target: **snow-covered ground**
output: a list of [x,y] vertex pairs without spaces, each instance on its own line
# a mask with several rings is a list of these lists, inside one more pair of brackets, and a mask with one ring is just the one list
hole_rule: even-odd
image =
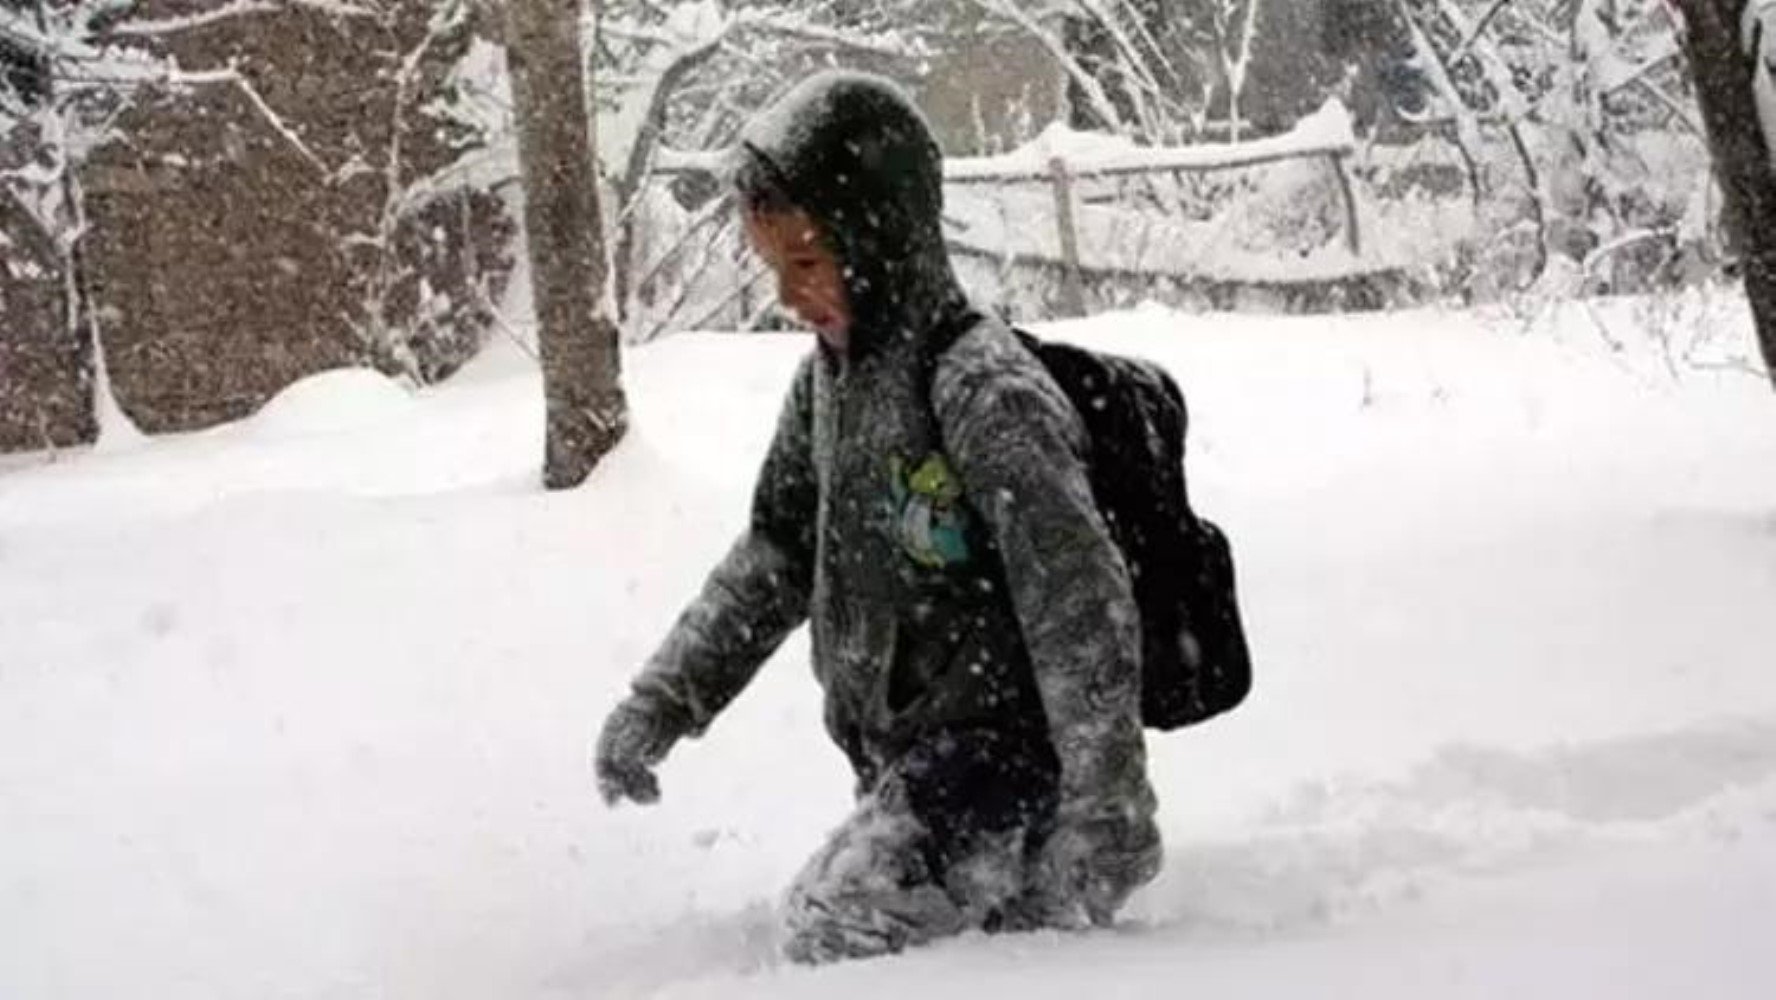
[[1254,700],[1229,718],[1152,741],[1170,853],[1166,871],[1113,932],[962,940],[896,959],[811,971],[778,965],[771,947],[774,895],[848,805],[844,766],[819,731],[817,697],[798,636],[708,737],[668,762],[660,808],[609,812],[594,801],[585,752],[600,716],[743,520],[750,477],[804,337],[679,336],[627,356],[635,432],[583,490],[552,496],[535,489],[541,410],[536,374],[514,351],[496,350],[449,386],[412,398],[366,375],[328,375],[297,387],[254,420],[202,434],[11,464],[0,478],[0,998],[771,998],[1456,997],[1772,997],[1769,948],[1776,912],[1776,399],[1757,377],[1713,367],[1748,350],[1741,299],[1573,305],[1542,317],[1429,312],[1288,320],[1139,311],[1053,328],[1055,333],[1163,359],[1194,405],[1191,470],[1197,502],[1235,538],[1258,671]]

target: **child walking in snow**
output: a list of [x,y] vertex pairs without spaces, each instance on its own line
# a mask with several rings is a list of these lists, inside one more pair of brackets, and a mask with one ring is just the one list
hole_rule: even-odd
[[941,238],[942,159],[926,120],[892,83],[867,75],[830,72],[807,80],[746,128],[735,176],[749,241],[776,275],[780,300],[818,333],[818,345],[797,370],[755,489],[750,524],[609,716],[597,742],[595,772],[606,801],[654,802],[660,795],[654,769],[680,739],[701,735],[794,628],[809,623],[827,730],[857,774],[858,804],[788,891],[786,954],[807,963],[877,955],[964,931],[1103,924],[1161,865],[1140,711],[1140,626],[1128,570],[1092,497],[1080,414],[1011,328],[970,310]]

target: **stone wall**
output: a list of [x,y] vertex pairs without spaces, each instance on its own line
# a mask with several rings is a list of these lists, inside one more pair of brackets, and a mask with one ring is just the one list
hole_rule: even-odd
[[[84,248],[87,276],[114,390],[123,410],[148,432],[191,430],[247,415],[289,383],[320,370],[347,365],[372,366],[423,382],[445,377],[476,351],[513,264],[515,224],[502,201],[486,191],[453,190],[396,214],[390,196],[445,167],[480,138],[436,110],[449,95],[450,71],[475,38],[472,20],[428,40],[429,3],[395,0],[374,17],[337,18],[305,6],[234,17],[156,40],[188,71],[235,65],[277,116],[275,124],[239,88],[216,84],[145,94],[114,125],[118,140],[96,152],[82,173],[90,225]],[[0,349],[0,450],[40,448],[47,438],[59,445],[91,437],[93,427],[80,391],[91,378],[63,323],[60,275],[26,281],[0,273],[6,346]],[[145,3],[143,17],[178,14],[175,2]],[[18,248],[0,248],[0,257],[18,260]]]

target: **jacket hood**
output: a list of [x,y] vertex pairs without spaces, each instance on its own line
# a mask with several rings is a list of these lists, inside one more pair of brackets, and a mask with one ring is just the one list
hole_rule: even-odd
[[808,212],[823,228],[843,270],[852,319],[849,353],[856,358],[898,341],[917,341],[942,320],[967,306],[954,273],[942,235],[942,153],[925,118],[895,84],[883,78],[854,72],[825,72],[803,81],[750,123],[741,135],[739,156],[763,172],[790,202]]

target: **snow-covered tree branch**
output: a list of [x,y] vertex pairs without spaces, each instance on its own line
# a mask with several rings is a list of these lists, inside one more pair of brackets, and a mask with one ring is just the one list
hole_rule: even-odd
[[221,4],[189,14],[162,18],[143,18],[127,17],[107,29],[108,36],[123,39],[142,39],[176,34],[210,26],[230,19],[268,14],[298,8],[310,9],[331,17],[348,18],[375,18],[379,11],[373,3],[358,4],[345,0],[227,0]]

